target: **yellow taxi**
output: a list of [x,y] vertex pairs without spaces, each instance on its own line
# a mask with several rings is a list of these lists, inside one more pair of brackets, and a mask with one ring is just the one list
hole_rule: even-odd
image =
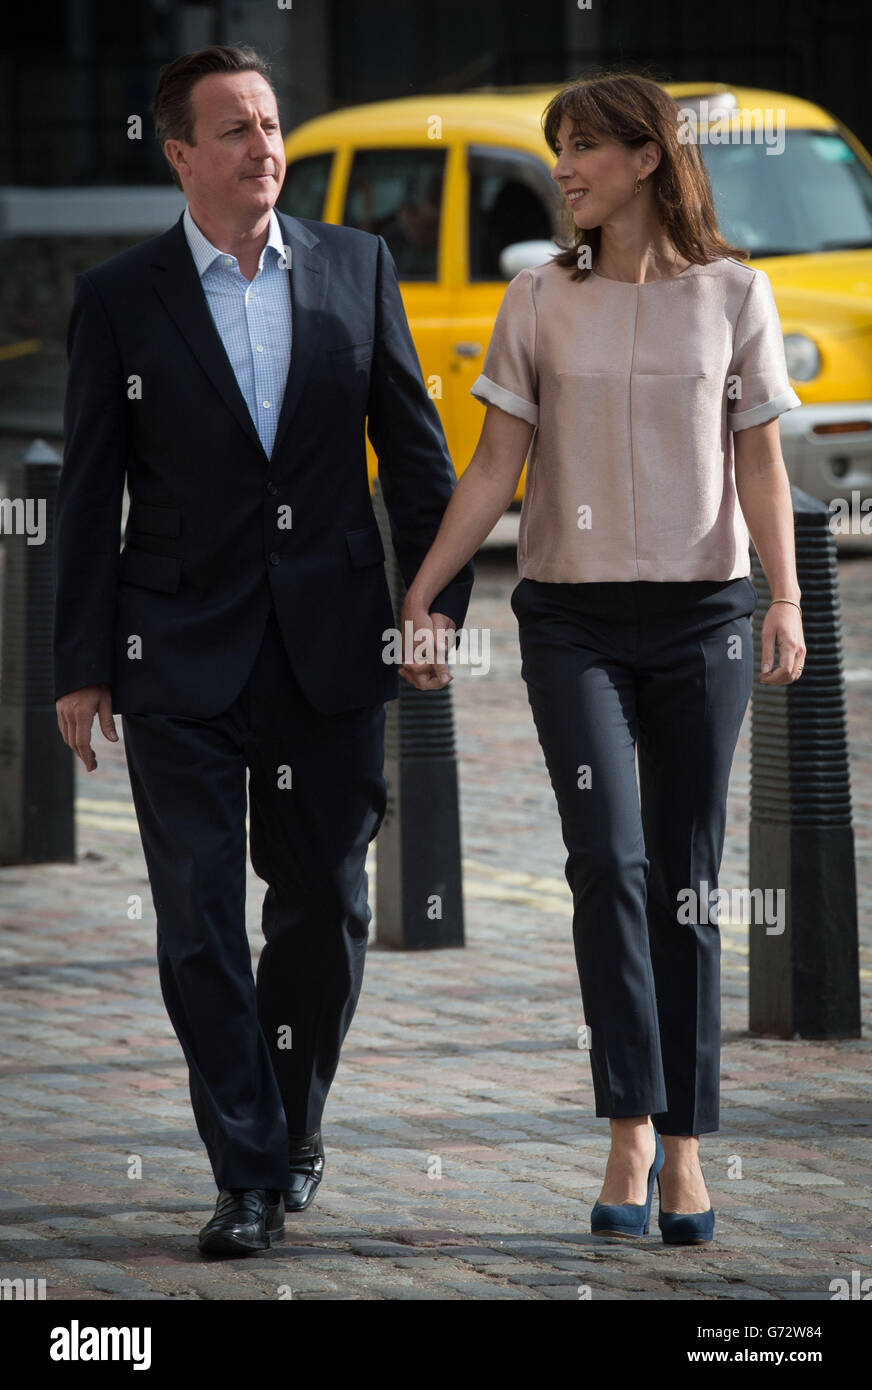
[[[460,474],[472,455],[483,421],[483,406],[471,394],[507,282],[525,266],[544,263],[570,225],[551,171],[554,161],[541,130],[541,115],[556,86],[411,97],[343,109],[299,125],[286,140],[288,169],[278,208],[292,215],[348,225],[383,235],[398,266],[403,298],[428,390],[438,408],[455,468]],[[872,158],[850,131],[823,108],[786,94],[710,83],[663,84],[680,108],[680,118],[698,141],[710,173],[720,227],[729,242],[744,247],[770,278],[779,308],[791,381],[803,405],[781,416],[782,448],[792,482],[822,501],[846,500],[855,532],[859,528],[861,499],[872,498]],[[862,520],[872,531],[872,510]],[[377,464],[369,449],[371,476]]]

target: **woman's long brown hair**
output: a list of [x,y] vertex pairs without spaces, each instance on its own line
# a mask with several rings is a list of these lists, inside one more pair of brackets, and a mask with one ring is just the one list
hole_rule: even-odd
[[[654,187],[655,207],[663,228],[682,258],[699,265],[724,256],[747,260],[748,249],[729,246],[718,230],[709,175],[695,140],[684,144],[679,138],[679,104],[655,82],[637,73],[622,72],[579,79],[555,94],[541,117],[545,138],[554,155],[563,118],[568,116],[573,124],[573,137],[592,145],[605,140],[616,140],[634,150],[653,140],[659,147],[662,157],[650,177]],[[579,229],[568,207],[564,212],[570,223],[561,240],[572,244],[553,259],[571,271],[572,280],[584,280],[590,272],[577,266],[579,249],[589,245],[593,263],[600,251],[601,228]]]

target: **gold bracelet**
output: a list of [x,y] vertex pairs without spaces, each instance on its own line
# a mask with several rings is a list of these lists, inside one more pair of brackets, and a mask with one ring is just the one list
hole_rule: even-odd
[[787,598],[775,598],[770,600],[770,606],[775,603],[782,602],[791,604],[797,607],[798,611],[802,612],[800,604]]

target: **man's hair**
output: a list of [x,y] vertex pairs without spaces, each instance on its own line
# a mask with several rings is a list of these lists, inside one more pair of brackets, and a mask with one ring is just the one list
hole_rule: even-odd
[[[270,78],[270,64],[253,47],[215,45],[184,55],[161,68],[154,99],[150,108],[159,145],[164,152],[165,142],[170,139],[178,140],[190,145],[194,144],[194,114],[190,97],[193,86],[203,77],[217,73],[256,72],[266,80],[275,94]],[[173,180],[178,188],[183,188],[175,168],[170,163]]]

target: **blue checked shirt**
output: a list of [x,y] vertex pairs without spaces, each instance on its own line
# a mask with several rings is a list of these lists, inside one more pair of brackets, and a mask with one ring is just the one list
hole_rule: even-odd
[[196,225],[187,206],[183,218],[184,229],[212,316],[267,457],[271,456],[291,358],[291,300],[290,291],[291,249],[285,247],[275,210],[271,210],[269,237],[260,257],[257,271],[251,283],[241,273],[237,258],[214,247]]

